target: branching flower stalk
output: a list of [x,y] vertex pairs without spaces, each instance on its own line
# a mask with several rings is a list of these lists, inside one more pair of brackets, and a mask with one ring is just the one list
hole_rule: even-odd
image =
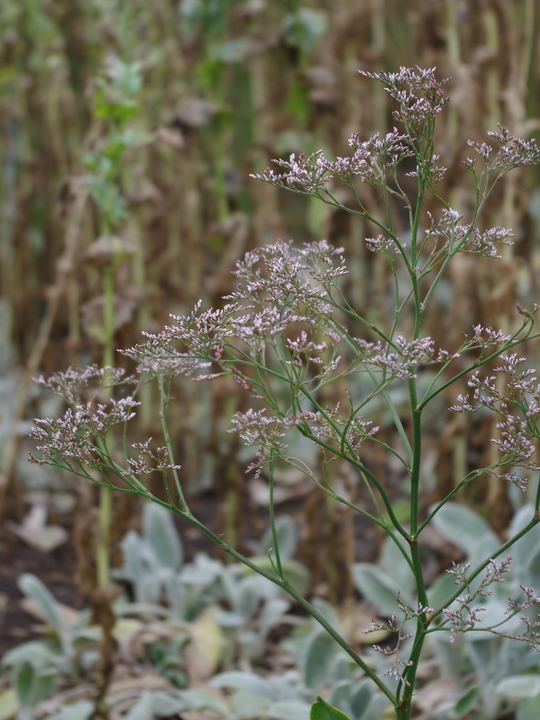
[[[236,268],[237,284],[221,309],[203,309],[200,302],[188,316],[173,317],[171,325],[125,352],[138,365],[135,377],[126,380],[118,370],[72,370],[38,381],[64,398],[68,408],[63,418],[37,420],[33,433],[42,456],[32,460],[62,468],[102,486],[136,494],[156,502],[192,523],[232,556],[285,590],[329,632],[393,705],[396,720],[410,720],[418,666],[428,633],[447,632],[451,640],[459,633],[476,630],[482,610],[477,601],[492,583],[502,582],[510,559],[495,560],[540,522],[540,493],[528,525],[475,568],[451,568],[457,588],[439,607],[431,608],[418,545],[421,533],[443,507],[465,487],[489,474],[525,489],[530,476],[539,470],[533,458],[540,431],[540,381],[514,349],[540,336],[533,331],[536,309],[517,308],[523,320],[512,334],[478,325],[466,330],[460,347],[441,349],[423,330],[424,315],[450,262],[459,252],[497,258],[499,244],[512,242],[510,229],[479,230],[477,220],[496,184],[512,168],[540,163],[540,150],[534,142],[511,137],[504,128],[490,134],[494,144],[470,142],[476,157],[464,160],[474,184],[475,206],[467,219],[438,196],[437,185],[446,172],[433,148],[434,125],[446,102],[443,81],[438,80],[434,69],[401,68],[399,72],[368,75],[383,84],[396,106],[394,130],[363,141],[355,133],[349,140],[351,155],[329,161],[322,152],[276,161],[283,172],[268,170],[256,177],[279,187],[309,195],[371,221],[381,233],[365,241],[368,248],[386,257],[394,278],[394,310],[383,327],[373,324],[347,299],[342,280],[347,271],[343,251],[322,240],[298,247],[283,241],[248,252]],[[392,538],[415,579],[417,607],[412,607],[398,597],[390,627],[398,637],[396,649],[377,648],[393,658],[391,682],[380,676],[289,582],[281,560],[274,516],[275,471],[285,463],[301,471],[325,494],[373,522]],[[170,381],[181,374],[199,382],[229,375],[253,399],[250,409],[233,415],[231,430],[257,452],[247,472],[268,477],[273,550],[269,553],[273,572],[257,566],[205,526],[190,511],[167,427]],[[471,395],[459,395],[447,413],[488,411],[498,415],[497,460],[458,479],[453,490],[426,515],[422,509],[423,413],[428,404],[466,376]],[[161,419],[166,446],[153,450],[148,440],[128,448],[126,425],[136,412],[138,387],[149,379],[157,380],[161,394]],[[384,479],[371,471],[365,447],[377,444],[398,459],[409,482],[410,500],[408,522],[399,519]],[[507,615],[487,630],[506,637],[503,623],[523,614],[524,632],[511,636],[540,649],[540,631],[537,617],[540,601],[532,589],[523,587],[509,599]],[[374,511],[356,505],[334,490],[326,468],[337,459],[347,462],[367,489]],[[375,219],[359,198],[358,183],[369,183],[381,189],[385,198],[386,222]],[[291,455],[288,437],[299,432],[320,450],[322,470]],[[394,423],[396,443],[387,440],[365,415],[376,401],[386,406]],[[348,383],[344,399],[334,407],[325,404],[323,389],[336,380]],[[393,206],[404,206],[409,218],[409,237],[398,237],[394,229]],[[162,473],[165,501],[149,492],[142,478],[150,472]],[[125,460],[122,464],[110,455],[108,435],[122,431]],[[390,389],[404,385],[408,393],[408,415],[397,412]],[[416,197],[409,197],[400,183],[404,159],[417,183]],[[95,389],[105,377],[113,389],[110,401],[99,404]],[[425,212],[424,198],[431,194],[439,211]],[[337,200],[339,183],[349,192],[350,204]]]

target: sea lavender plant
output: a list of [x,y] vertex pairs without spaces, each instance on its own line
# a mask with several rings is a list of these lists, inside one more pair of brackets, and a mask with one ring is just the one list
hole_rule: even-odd
[[[367,248],[386,257],[394,280],[394,306],[386,324],[375,324],[347,298],[343,282],[347,269],[343,253],[324,240],[299,246],[283,241],[248,252],[236,268],[237,286],[220,309],[203,309],[200,302],[188,316],[174,317],[172,324],[125,353],[138,364],[133,379],[94,367],[57,374],[38,381],[64,398],[69,407],[63,419],[37,419],[33,434],[42,456],[33,462],[52,464],[98,484],[151,499],[192,523],[230,554],[283,589],[317,620],[372,680],[393,706],[397,720],[410,719],[418,665],[428,633],[447,632],[450,641],[458,634],[474,629],[483,613],[476,601],[504,578],[508,565],[507,550],[540,521],[540,490],[530,519],[516,534],[473,567],[450,567],[452,583],[444,600],[431,606],[419,548],[420,534],[450,500],[471,483],[494,474],[523,488],[539,469],[533,457],[540,432],[540,384],[533,369],[520,370],[524,359],[512,353],[513,348],[540,336],[533,332],[535,312],[518,307],[519,322],[511,332],[474,325],[456,348],[442,349],[424,331],[424,318],[450,262],[459,252],[497,258],[500,243],[511,243],[512,231],[499,227],[483,230],[477,220],[493,190],[510,169],[540,163],[540,150],[534,142],[511,137],[506,129],[490,133],[492,144],[469,142],[474,156],[464,161],[475,186],[475,205],[466,218],[438,195],[437,185],[446,173],[434,151],[434,125],[447,100],[434,69],[402,69],[396,73],[363,73],[385,86],[395,106],[395,128],[383,137],[378,134],[366,141],[352,134],[350,155],[329,161],[322,152],[276,161],[283,172],[268,171],[257,177],[276,186],[312,196],[376,225],[379,236],[365,240]],[[378,649],[394,658],[388,678],[356,651],[297,589],[284,572],[274,518],[275,469],[284,462],[303,472],[319,490],[377,525],[394,543],[413,577],[414,601],[398,596],[389,625],[398,642]],[[181,483],[166,420],[172,379],[181,374],[201,382],[228,375],[252,398],[252,407],[233,416],[231,430],[258,451],[248,471],[268,477],[271,528],[274,536],[270,567],[259,567],[200,522],[191,511]],[[421,510],[424,410],[436,399],[440,403],[454,383],[468,377],[471,394],[458,396],[448,413],[487,410],[500,416],[494,441],[499,452],[490,464],[457,479],[450,493],[427,513]],[[124,461],[110,451],[110,435],[136,413],[136,393],[143,377],[155,379],[161,392],[161,417],[165,446],[156,449],[147,441],[128,447],[125,427],[123,435]],[[406,522],[399,518],[384,479],[370,469],[366,446],[376,444],[398,461],[409,484],[409,514]],[[502,634],[505,618],[522,617],[522,629],[512,636],[540,649],[538,614],[540,599],[533,589],[523,587],[509,598],[507,612],[492,628]],[[349,464],[371,497],[371,512],[336,490],[329,468],[336,458]],[[323,460],[319,470],[293,455],[289,448],[291,433],[297,432],[313,443]],[[365,414],[376,400],[385,405],[396,429],[395,441],[389,441]],[[384,220],[367,209],[357,190],[360,182],[376,186],[384,199]],[[132,395],[100,400],[94,385],[104,377],[112,385],[135,383]],[[165,500],[152,495],[142,479],[148,472],[162,473]],[[347,386],[345,403],[328,405],[327,385],[337,382]],[[405,208],[409,229],[400,236],[393,227],[395,206]],[[413,197],[402,187],[403,160],[417,186]],[[396,407],[393,387],[406,387],[408,412]],[[341,183],[352,201],[346,205],[334,188]]]

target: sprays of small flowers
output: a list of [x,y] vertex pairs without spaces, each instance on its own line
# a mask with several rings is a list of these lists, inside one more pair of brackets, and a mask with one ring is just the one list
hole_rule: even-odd
[[[540,433],[540,383],[515,348],[538,337],[533,330],[536,310],[517,309],[521,319],[512,333],[476,324],[464,332],[460,347],[440,348],[423,330],[424,315],[450,262],[459,252],[498,258],[501,244],[511,244],[512,231],[503,227],[480,228],[477,220],[496,184],[513,168],[540,163],[540,150],[534,141],[511,137],[504,127],[490,134],[494,144],[470,142],[477,157],[464,160],[474,185],[476,204],[466,217],[443,201],[428,214],[422,202],[427,191],[439,200],[436,187],[446,172],[433,148],[434,123],[448,101],[435,69],[402,68],[396,73],[362,73],[383,84],[395,105],[395,128],[364,140],[355,133],[349,138],[350,156],[327,159],[322,151],[275,161],[282,172],[269,169],[254,177],[279,187],[313,196],[336,208],[370,220],[381,233],[365,240],[367,249],[385,255],[394,278],[393,307],[386,320],[374,325],[347,297],[343,277],[347,272],[344,252],[323,239],[299,247],[283,240],[248,252],[236,267],[237,284],[221,309],[204,309],[200,301],[188,316],[173,317],[171,324],[124,353],[137,364],[136,380],[157,379],[161,395],[161,419],[165,444],[156,448],[147,440],[125,448],[123,463],[108,452],[107,436],[132,418],[138,404],[134,394],[101,401],[93,386],[101,380],[121,391],[124,380],[117,371],[90,368],[59,373],[41,383],[61,396],[69,408],[62,419],[37,421],[33,433],[43,457],[34,461],[64,467],[90,480],[153,499],[192,523],[232,555],[285,590],[326,629],[392,703],[397,720],[410,720],[418,664],[428,632],[448,632],[451,637],[480,628],[503,634],[502,625],[483,627],[480,599],[488,595],[492,584],[503,582],[509,561],[488,557],[476,568],[454,566],[449,572],[455,576],[457,589],[439,608],[429,608],[425,575],[419,548],[419,536],[440,509],[465,486],[486,475],[502,477],[525,489],[531,473],[539,470],[534,457]],[[302,470],[318,489],[372,521],[396,543],[414,578],[418,606],[413,608],[396,599],[397,615],[389,622],[398,639],[397,646],[378,648],[396,659],[389,671],[398,681],[389,685],[294,587],[283,573],[273,515],[274,469],[278,461]],[[271,554],[273,573],[257,566],[207,528],[192,514],[182,488],[166,419],[173,377],[185,375],[198,382],[229,376],[252,402],[249,408],[232,416],[230,429],[258,453],[247,471],[268,477],[274,549]],[[470,394],[459,394],[449,412],[491,412],[497,415],[496,460],[486,467],[473,469],[422,521],[421,517],[423,410],[462,377],[468,380]],[[398,518],[384,479],[370,469],[364,448],[375,444],[398,459],[408,479],[410,504],[408,520]],[[375,510],[355,505],[335,491],[328,469],[335,458],[348,463],[369,492]],[[507,616],[522,616],[525,630],[514,637],[538,647],[538,597],[532,589],[521,587],[521,596],[508,601]],[[368,415],[371,402],[377,399],[389,410],[399,442],[389,444]],[[320,469],[293,456],[288,439],[296,431],[312,442],[323,461]],[[372,215],[359,198],[358,183],[371,183],[382,190],[386,216]],[[409,230],[403,238],[395,233],[390,198],[398,201],[409,217]],[[165,484],[166,502],[151,494],[140,478],[159,471]],[[531,521],[501,547],[500,554],[540,522],[540,494]],[[345,387],[346,402],[330,404],[324,388],[337,380]],[[408,175],[416,179],[419,192],[411,198],[401,185],[403,159],[407,161]],[[408,397],[407,421],[395,405],[390,387],[396,385]],[[344,205],[334,187],[341,183],[350,198]],[[366,382],[353,382],[360,372]]]

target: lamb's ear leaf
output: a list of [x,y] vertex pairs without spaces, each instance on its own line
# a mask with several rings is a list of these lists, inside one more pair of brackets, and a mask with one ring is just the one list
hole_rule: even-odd
[[490,551],[495,552],[502,543],[484,518],[470,508],[449,501],[440,509],[433,519],[434,526],[442,535],[465,553],[471,560],[480,542],[489,545],[488,556]]
[[350,718],[344,713],[328,703],[319,696],[317,696],[316,702],[312,705],[310,715],[310,720],[350,720]]
[[[280,556],[282,560],[290,560],[294,554],[298,543],[298,529],[296,523],[292,517],[285,515],[277,518],[275,524],[276,536],[279,548]],[[270,526],[265,532],[259,543],[259,548],[257,554],[261,556],[267,556],[268,552],[273,546],[274,540]]]
[[24,594],[35,602],[45,621],[55,629],[59,636],[62,632],[62,623],[55,598],[41,580],[31,573],[24,573],[19,578],[17,582],[19,588]]
[[[375,565],[363,562],[354,564],[351,571],[353,582],[357,590],[362,594],[365,599],[375,606],[381,615],[388,617],[398,610],[398,602],[413,608],[416,604],[414,597],[396,582],[394,578]],[[398,594],[401,599],[398,601]]]
[[178,533],[174,525],[171,513],[164,508],[151,502],[144,504],[142,517],[143,533],[145,539],[149,542],[161,565],[178,571],[183,563],[183,547]]

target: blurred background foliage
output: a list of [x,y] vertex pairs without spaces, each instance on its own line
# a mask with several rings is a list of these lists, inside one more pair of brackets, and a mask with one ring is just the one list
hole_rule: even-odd
[[[26,466],[21,444],[29,417],[42,413],[45,400],[30,384],[32,375],[110,359],[111,348],[137,344],[141,330],[158,331],[171,314],[187,313],[198,299],[217,306],[232,286],[234,264],[249,248],[281,238],[304,242],[325,237],[346,250],[350,273],[346,281],[352,302],[371,318],[386,316],[390,276],[383,257],[369,252],[361,240],[374,232],[360,219],[335,211],[307,197],[285,193],[247,177],[268,167],[271,158],[323,148],[328,155],[345,155],[347,136],[356,131],[363,138],[392,129],[392,113],[383,88],[358,75],[358,71],[397,70],[399,66],[436,66],[441,77],[449,77],[450,103],[437,128],[442,164],[449,169],[439,193],[465,215],[472,201],[469,181],[462,165],[467,139],[481,140],[501,122],[515,135],[529,137],[539,132],[539,0],[152,0],[4,0],[0,5],[0,227],[1,259],[0,344],[1,392],[0,509],[17,490],[13,478],[38,486],[44,478]],[[474,322],[510,329],[516,301],[528,306],[538,297],[540,199],[536,174],[518,170],[506,177],[483,219],[487,226],[514,227],[516,243],[496,262],[469,256],[457,258],[425,329],[440,345],[451,348]],[[246,481],[244,470],[248,455],[227,432],[229,415],[250,401],[225,380],[211,384],[179,383],[171,421],[185,484],[195,493],[212,491],[224,507],[222,528],[230,538],[252,534],[255,514],[245,512],[246,504],[267,503],[265,489]],[[364,552],[357,541],[364,529],[319,494],[311,494],[295,475],[283,473],[281,498],[299,502],[304,520],[301,537],[316,580],[336,584],[335,549],[338,545],[345,566]],[[432,447],[423,470],[427,501],[435,498],[492,450],[485,421],[457,416],[443,426],[436,412],[431,419]],[[497,531],[507,526],[509,509],[505,489],[494,483],[478,496]],[[159,438],[153,391],[146,388],[139,420],[141,432]],[[369,463],[401,493],[401,477],[375,449]],[[377,190],[366,185],[360,195],[372,210],[382,202]],[[354,494],[354,479],[336,467],[337,479]]]

